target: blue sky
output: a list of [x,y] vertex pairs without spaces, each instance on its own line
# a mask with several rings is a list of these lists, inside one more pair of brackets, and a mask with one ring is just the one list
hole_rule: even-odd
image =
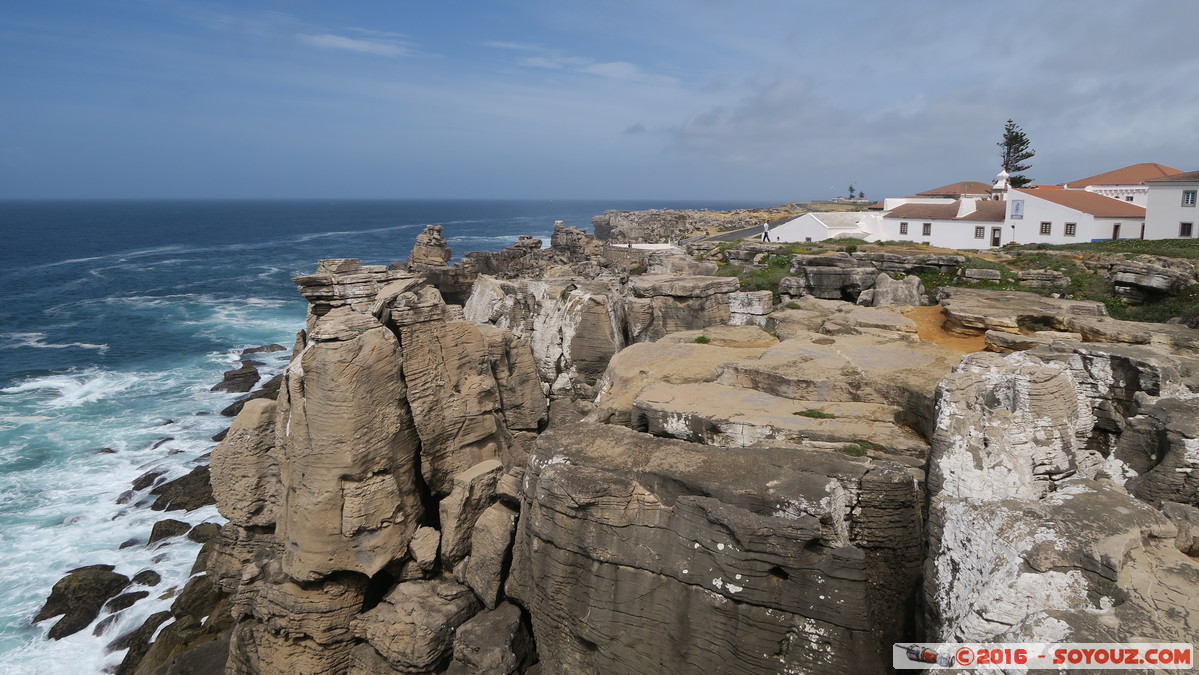
[[1138,162],[1158,162],[1184,170],[1199,170],[1199,2],[1180,0],[964,2],[960,1],[643,0],[441,2],[288,0],[233,2],[162,0],[5,2],[0,24],[0,198],[620,198],[788,201],[836,196],[853,183],[872,197],[897,196],[961,180],[991,180],[998,169],[996,142],[1008,117],[1023,126],[1037,152],[1029,173],[1037,182],[1063,182]]

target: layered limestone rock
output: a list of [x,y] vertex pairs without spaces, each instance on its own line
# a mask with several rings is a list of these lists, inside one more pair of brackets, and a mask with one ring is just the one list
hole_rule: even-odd
[[530,341],[541,379],[550,392],[592,394],[591,388],[604,373],[610,359],[628,344],[655,340],[671,333],[733,323],[763,324],[772,307],[767,293],[741,293],[737,279],[705,276],[644,275],[630,278],[626,288],[613,280],[588,281],[574,277],[509,281],[480,276],[463,312],[468,320],[511,330],[515,336]]
[[214,497],[221,515],[237,526],[273,526],[276,521],[280,495],[279,461],[275,449],[275,420],[277,409],[275,401],[261,399],[248,402],[234,421],[227,435],[213,451],[210,461],[211,479]]
[[[1186,640],[1199,626],[1199,603],[1190,591],[1199,577],[1199,564],[1185,556],[1175,544],[1179,529],[1149,504],[1130,495],[1121,485],[1132,474],[1118,455],[1107,455],[1090,440],[1106,414],[1095,398],[1109,393],[1113,383],[1138,389],[1145,384],[1112,379],[1112,354],[1079,367],[1093,347],[1057,343],[1004,357],[987,353],[972,354],[940,384],[937,422],[929,473],[929,557],[926,565],[925,606],[932,639],[977,642],[1041,641],[1060,642],[1103,642],[1147,635],[1162,640]],[[1176,371],[1161,384],[1170,390],[1181,386]],[[1137,404],[1146,403],[1151,395],[1140,389]],[[1099,345],[1109,352],[1120,352],[1118,345]]]
[[875,307],[892,305],[915,306],[920,306],[928,304],[925,289],[919,277],[909,276],[901,280],[892,279],[890,275],[880,272],[876,278],[872,288],[861,292],[856,300],[857,304]]
[[897,422],[913,429],[926,437],[931,435],[937,381],[950,371],[957,359],[951,352],[935,344],[899,339],[893,334],[830,335],[796,332],[788,339],[768,349],[757,359],[726,363],[716,384],[756,391],[792,401],[880,404],[893,407]]
[[856,301],[864,290],[873,287],[880,272],[874,265],[860,262],[845,252],[830,256],[811,256],[799,255],[794,257],[791,271],[794,276],[784,278],[779,285],[779,292],[785,300],[810,295],[824,299]]
[[505,281],[488,277],[480,277],[464,309],[467,320],[510,330],[514,336],[529,341],[540,377],[553,391],[569,391],[577,382],[594,381],[601,376],[610,358],[625,345],[623,306],[616,288],[609,282],[565,278],[561,279]]
[[[547,408],[530,347],[506,329],[454,319],[436,290],[420,277],[348,261],[322,261],[317,274],[297,279],[312,304],[309,326],[285,372],[279,401],[248,401],[212,459],[218,509],[229,518],[207,556],[207,573],[190,582],[183,596],[209,593],[212,619],[176,620],[142,659],[145,672],[222,630],[235,621],[228,643],[228,672],[242,673],[437,672],[450,661],[455,628],[482,607],[499,604],[516,514],[496,518],[498,495],[496,486],[506,466],[525,465],[524,447],[543,422]],[[457,565],[470,585],[459,585],[446,577]],[[410,618],[408,632],[394,620],[396,613]],[[471,555],[477,537],[480,553]]]
[[310,581],[343,569],[373,575],[403,553],[424,512],[417,486],[417,458],[421,447],[407,399],[404,356],[396,336],[371,315],[342,306],[317,318],[308,334],[309,343],[286,370],[286,386],[279,399],[278,443],[281,495],[277,530],[283,545],[283,570],[294,579]]
[[[525,481],[523,505],[507,592],[530,611],[544,670],[557,673],[656,672],[754,672],[868,673],[888,670],[890,643],[901,634],[918,579],[921,487],[902,465],[793,449],[747,448],[731,454],[677,441],[647,437],[619,426],[586,425],[548,431],[538,439]],[[653,640],[629,639],[630,635],[654,636]]]
[[1199,349],[1199,330],[1182,325],[1147,323],[1117,320],[1109,317],[1102,303],[1049,298],[1029,292],[984,290],[965,288],[943,287],[936,290],[946,316],[946,329],[972,334],[991,330],[1014,333],[1043,329],[1077,333],[1087,342],[1102,342],[1150,346],[1168,353],[1193,353]]

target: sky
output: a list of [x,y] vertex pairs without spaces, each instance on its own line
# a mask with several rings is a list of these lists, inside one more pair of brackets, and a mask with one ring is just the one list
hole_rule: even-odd
[[1039,183],[1062,183],[1139,162],[1156,162],[1187,171],[1199,169],[1199,3],[1194,0],[1004,0],[1000,2],[861,0],[494,0],[484,1],[319,0],[50,0],[4,3],[0,10],[0,198],[444,198],[736,200],[779,203],[843,196],[851,184],[871,198],[904,195],[963,180],[992,181],[999,168],[997,143],[1008,118],[1024,128],[1036,153],[1026,174]]

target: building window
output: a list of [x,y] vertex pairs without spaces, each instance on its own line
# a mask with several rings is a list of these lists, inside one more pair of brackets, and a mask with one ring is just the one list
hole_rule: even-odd
[[1076,230],[1077,226],[1076,223],[1065,223],[1064,230],[1065,236],[1076,236]]
[[923,223],[922,230],[922,236],[926,236],[926,237],[931,235],[931,229],[932,223]]
[[809,243],[812,242],[812,238],[810,237],[805,237],[805,243]]
[[1192,237],[1193,223],[1189,222],[1180,223],[1179,237]]
[[1187,207],[1192,207],[1196,206],[1197,194],[1199,191],[1193,190],[1185,190],[1182,194],[1182,206]]
[[985,238],[985,226],[976,226],[975,228],[974,237],[977,239],[981,239]]
[[1051,222],[1040,222],[1040,235],[1051,235]]
[[1126,202],[1132,202],[1134,198],[1132,197],[1134,196],[1126,196],[1125,199]]
[[904,235],[908,234],[908,222],[901,222],[900,225],[899,234]]

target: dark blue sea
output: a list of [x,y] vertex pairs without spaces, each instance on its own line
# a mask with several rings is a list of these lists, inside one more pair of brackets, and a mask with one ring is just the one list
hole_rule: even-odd
[[[186,581],[198,546],[180,538],[146,546],[153,522],[168,517],[193,523],[222,521],[214,508],[163,513],[135,503],[117,504],[134,479],[151,470],[178,477],[204,461],[215,444],[209,439],[231,421],[216,414],[239,395],[209,392],[225,370],[237,367],[242,348],[275,343],[291,348],[307,309],[290,278],[312,271],[320,258],[357,257],[370,264],[404,261],[424,224],[441,224],[457,259],[465,251],[502,249],[523,233],[549,240],[554,219],[591,230],[590,219],[608,209],[687,208],[743,208],[765,204],[580,201],[311,201],[104,201],[0,202],[0,575],[0,673],[98,673],[120,661],[122,652],[106,653],[105,644],[170,605],[170,598]],[[150,593],[94,635],[95,626],[53,643],[44,636],[56,619],[29,625],[54,583],[73,567],[104,563],[129,576],[153,568],[164,578]],[[255,357],[266,362],[263,381],[282,369],[288,352]]]

